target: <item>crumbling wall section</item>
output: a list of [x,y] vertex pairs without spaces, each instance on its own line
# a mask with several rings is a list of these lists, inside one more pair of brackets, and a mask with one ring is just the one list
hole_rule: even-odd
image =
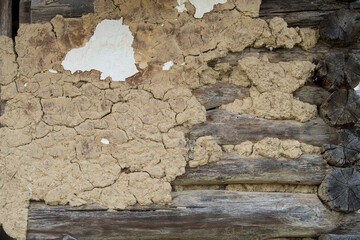
[[[303,122],[316,117],[316,107],[293,99],[292,93],[306,82],[314,69],[312,63],[298,61],[274,64],[265,59],[250,58],[241,60],[236,67],[219,66],[214,70],[208,66],[208,62],[223,56],[228,52],[239,52],[248,47],[291,48],[297,45],[308,49],[316,44],[317,35],[315,30],[308,29],[288,28],[284,20],[276,18],[267,22],[257,18],[261,1],[226,1],[222,4],[214,5],[212,11],[204,14],[202,18],[197,18],[195,1],[184,2],[187,11],[178,11],[179,4],[176,0],[160,1],[140,0],[124,1],[96,0],[95,12],[78,19],[65,19],[58,15],[50,23],[22,25],[14,44],[10,38],[0,37],[0,70],[1,100],[7,103],[3,114],[0,118],[0,169],[0,222],[7,233],[18,239],[25,239],[27,211],[30,200],[43,200],[50,205],[67,204],[74,206],[94,204],[114,209],[123,209],[131,205],[165,204],[171,201],[171,181],[184,173],[186,165],[197,166],[218,160],[223,148],[249,155],[256,153],[262,155],[269,151],[260,143],[244,143],[238,146],[218,146],[210,136],[198,140],[194,159],[189,162],[186,134],[190,126],[206,121],[206,110],[193,95],[191,90],[220,81],[233,83],[250,88],[250,97],[222,106],[225,110],[273,119],[292,119]],[[139,72],[123,82],[114,82],[110,77],[100,81],[101,72],[94,70],[74,73],[64,70],[62,62],[70,50],[84,46],[93,34],[97,25],[105,19],[121,19],[135,37],[132,44],[136,66]],[[280,142],[276,139],[266,139],[277,153],[296,158],[307,147],[299,142]],[[174,64],[167,70],[163,70],[164,64],[170,61]],[[203,160],[204,152],[210,152]],[[277,101],[285,101],[280,106]]]

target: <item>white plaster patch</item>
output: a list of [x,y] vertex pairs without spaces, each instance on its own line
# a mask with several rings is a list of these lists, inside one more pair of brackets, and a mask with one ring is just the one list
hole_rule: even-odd
[[204,14],[209,12],[213,10],[215,4],[223,4],[227,2],[227,0],[189,0],[192,5],[196,8],[196,11],[194,15],[195,18],[202,18]]
[[109,143],[109,140],[104,138],[102,140],[101,138],[101,143],[102,143],[106,145],[110,144]]
[[55,73],[53,74],[59,73],[55,70],[51,69],[47,70],[51,73]]
[[174,65],[173,61],[169,61],[167,62],[163,65],[163,66],[162,70],[167,71]]
[[122,24],[124,19],[119,20],[104,20],[100,23],[97,26],[93,36],[89,40],[84,47],[74,49],[68,52],[62,64],[65,70],[69,70],[73,73],[77,71],[86,71],[97,70],[101,72],[101,79],[103,80],[108,77],[111,77],[113,81],[125,81],[125,79],[137,73],[138,71],[135,64],[134,51],[132,47],[133,39],[134,39],[128,26]]
[[356,88],[355,86],[355,90],[358,95],[360,95],[360,83]]

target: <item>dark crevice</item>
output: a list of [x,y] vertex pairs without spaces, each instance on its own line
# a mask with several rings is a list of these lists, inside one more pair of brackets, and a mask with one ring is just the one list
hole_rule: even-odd
[[17,35],[17,34],[19,27],[19,20],[20,0],[13,0],[12,3],[12,36],[12,37],[14,40]]
[[14,240],[14,238],[12,238],[6,234],[6,233],[2,227],[1,225],[0,227],[0,239],[3,240]]

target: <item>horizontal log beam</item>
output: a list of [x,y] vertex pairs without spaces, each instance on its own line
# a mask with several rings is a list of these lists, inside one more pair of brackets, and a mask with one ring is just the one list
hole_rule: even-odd
[[312,155],[304,156],[298,159],[291,159],[283,160],[260,158],[254,158],[246,157],[235,154],[224,154],[220,162],[212,163],[203,166],[194,168],[187,167],[185,174],[177,178],[172,184],[177,185],[197,185],[220,184],[247,183],[267,183],[296,184],[319,185],[325,177],[328,166],[324,160],[320,156]]
[[48,22],[54,17],[58,14],[68,18],[75,17],[80,17],[83,15],[94,12],[94,6],[93,4],[94,0],[62,0],[50,3],[45,5],[43,0],[31,0],[31,23],[41,23]]
[[274,49],[271,51],[267,49],[263,48],[255,49],[257,48],[248,48],[241,52],[229,52],[225,57],[221,58],[217,61],[212,61],[209,65],[213,67],[214,63],[228,63],[233,66],[237,65],[239,60],[248,57],[262,57],[265,55],[267,56],[270,62],[277,63],[283,61],[291,61],[298,60],[316,62],[325,58],[326,55],[330,53],[340,52],[345,53],[353,53],[360,57],[360,42],[356,43],[349,48],[345,48],[333,47],[331,48],[327,45],[321,41],[319,41],[315,48],[305,51],[299,47],[295,47],[291,49]]
[[198,100],[206,109],[210,109],[218,107],[224,104],[230,103],[237,99],[242,99],[250,96],[249,88],[240,87],[236,85],[224,82],[218,82],[218,83],[211,85],[201,87],[197,89],[193,90],[193,94]]
[[242,193],[227,191],[206,191],[186,191],[173,193],[173,202],[170,206],[156,207],[138,207],[123,211],[105,211],[100,209],[89,208],[88,212],[85,207],[78,209],[65,206],[47,206],[42,203],[30,203],[27,237],[28,240],[55,239],[62,239],[67,236],[77,239],[205,239],[262,239],[280,237],[315,237],[323,234],[334,233],[340,224],[348,224],[349,233],[359,232],[360,226],[359,222],[360,214],[352,214],[344,216],[343,222],[339,222],[341,215],[333,213],[323,206],[321,202],[315,194],[267,193]]
[[289,26],[311,27],[318,26],[323,17],[328,14],[332,12],[337,10],[350,8],[356,9],[360,9],[359,3],[349,3],[349,1],[323,0],[319,0],[310,2],[307,0],[290,0],[286,1],[272,0],[263,0],[260,9],[259,16],[265,19],[269,19],[275,17],[280,17],[285,19]]
[[300,123],[295,121],[287,120],[277,121],[279,120],[269,120],[257,118],[246,115],[240,115],[232,114],[222,110],[212,110],[207,112],[207,121],[192,127],[189,132],[189,138],[193,140],[203,136],[213,136],[216,140],[218,144],[238,144],[245,141],[258,141],[266,137],[270,137],[282,139],[292,139],[309,144],[317,146],[322,146],[323,144],[338,143],[338,136],[336,129],[329,127],[322,119],[317,119],[304,123]]

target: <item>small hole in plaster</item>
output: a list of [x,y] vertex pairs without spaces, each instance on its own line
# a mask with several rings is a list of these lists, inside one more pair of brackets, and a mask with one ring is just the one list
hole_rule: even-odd
[[129,174],[131,172],[129,168],[123,168],[121,171],[121,173]]

